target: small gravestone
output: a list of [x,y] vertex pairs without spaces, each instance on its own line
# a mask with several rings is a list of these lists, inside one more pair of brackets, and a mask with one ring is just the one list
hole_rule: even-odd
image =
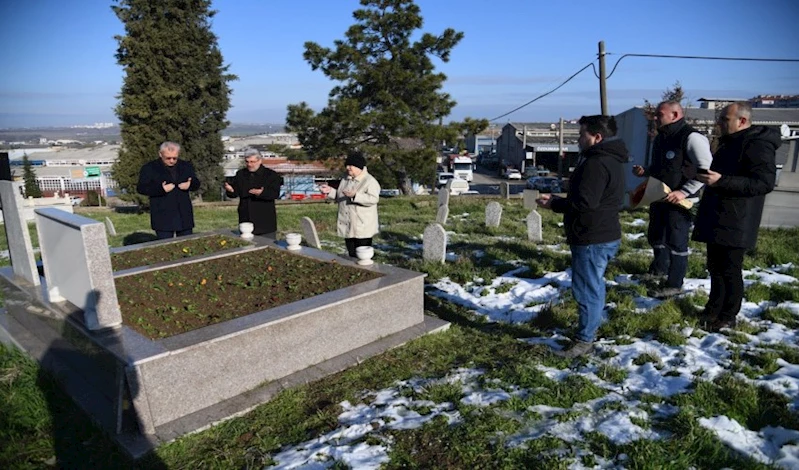
[[526,219],[527,230],[528,240],[538,242],[542,241],[542,220],[540,215],[537,211],[533,210],[528,215]]
[[32,244],[23,208],[24,202],[20,192],[22,182],[0,181],[0,197],[2,204],[3,216],[12,268],[14,275],[26,280],[36,286],[40,285],[40,279],[36,261],[33,255]]
[[499,227],[501,221],[502,207],[498,202],[492,201],[486,206],[485,219],[485,223],[487,227]]
[[523,192],[523,206],[525,209],[529,209],[533,210],[537,208],[536,200],[539,196],[538,190],[526,189]]
[[321,245],[315,225],[313,221],[308,217],[302,217],[301,221],[304,237],[308,246],[318,249],[321,249]]
[[115,227],[113,223],[109,217],[105,217],[105,222],[106,228],[110,236],[116,236],[117,234]]
[[443,263],[445,261],[447,242],[447,235],[444,229],[441,225],[434,223],[426,227],[423,234],[423,259],[426,261],[431,261]]
[[508,199],[510,193],[509,186],[508,182],[504,181],[500,183],[500,197],[504,199]]
[[443,205],[439,207],[437,212],[436,223],[443,225],[446,225],[448,217],[449,212],[448,205]]
[[438,207],[449,205],[448,204],[450,197],[450,189],[449,184],[445,186],[440,188],[438,195]]

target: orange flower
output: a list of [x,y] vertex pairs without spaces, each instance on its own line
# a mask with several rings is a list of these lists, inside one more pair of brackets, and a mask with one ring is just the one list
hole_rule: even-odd
[[272,266],[268,266],[267,268],[268,269],[266,270],[271,272],[273,269],[273,267]]
[[206,285],[207,281],[204,277],[200,282],[200,285]]

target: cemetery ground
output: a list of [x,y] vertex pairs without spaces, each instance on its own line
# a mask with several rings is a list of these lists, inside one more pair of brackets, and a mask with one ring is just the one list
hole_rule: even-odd
[[[797,468],[799,464],[799,282],[799,230],[762,230],[757,249],[745,259],[746,298],[735,329],[712,334],[704,330],[698,317],[710,285],[704,266],[704,245],[692,243],[684,296],[663,302],[649,298],[635,275],[645,273],[652,253],[645,241],[646,211],[623,212],[623,246],[607,272],[609,319],[600,330],[594,354],[572,362],[550,354],[550,346],[561,347],[576,325],[576,305],[569,292],[569,257],[558,215],[542,210],[544,242],[528,242],[522,200],[504,200],[500,227],[485,227],[485,207],[491,198],[452,198],[449,203],[447,262],[442,264],[422,262],[422,232],[437,216],[436,198],[396,198],[380,200],[381,233],[375,240],[375,261],[427,273],[425,312],[453,323],[449,331],[425,336],[318,382],[288,390],[244,415],[160,446],[154,454],[135,464],[126,461],[114,444],[95,428],[37,365],[21,353],[3,346],[0,357],[0,468],[42,468],[54,463],[55,453],[86,468],[368,468]],[[303,215],[313,219],[325,250],[344,254],[344,242],[335,235],[336,207],[328,204],[279,205],[279,233],[299,232]],[[110,216],[119,235],[108,238],[112,247],[149,233],[149,216],[91,210],[82,214],[100,220]],[[235,206],[196,208],[197,232],[236,227]]]

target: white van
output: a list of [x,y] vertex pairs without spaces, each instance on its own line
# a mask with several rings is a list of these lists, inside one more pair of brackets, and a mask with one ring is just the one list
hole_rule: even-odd
[[446,187],[449,191],[451,195],[458,195],[463,194],[469,191],[469,185],[467,181],[462,179],[457,178],[453,178],[448,181]]

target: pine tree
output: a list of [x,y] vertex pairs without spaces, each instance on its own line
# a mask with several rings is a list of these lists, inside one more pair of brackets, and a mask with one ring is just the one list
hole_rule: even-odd
[[[416,42],[410,40],[423,25],[420,9],[412,0],[361,0],[362,9],[355,10],[353,16],[356,21],[345,33],[346,39],[335,41],[335,51],[312,42],[305,42],[304,58],[314,70],[320,69],[329,79],[340,83],[330,91],[328,105],[317,114],[305,102],[288,106],[287,129],[298,133],[298,138],[310,155],[319,158],[340,158],[352,152],[363,154],[383,185],[389,187],[397,184],[404,194],[411,194],[411,180],[425,182],[433,177],[438,146],[442,140],[454,140],[460,130],[457,124],[439,125],[456,104],[447,93],[440,92],[447,76],[436,72],[431,56],[447,63],[451,51],[464,36],[449,27],[439,36],[428,33],[421,34]],[[482,121],[483,129],[488,121]]]
[[25,197],[31,197],[38,198],[42,197],[42,193],[36,181],[36,173],[26,153],[23,156],[23,171],[24,191]]
[[221,162],[225,153],[220,133],[227,127],[226,113],[230,106],[228,82],[237,78],[228,73],[209,20],[217,13],[210,9],[211,0],[119,0],[119,5],[112,8],[125,27],[125,35],[116,37],[118,44],[116,59],[123,68],[125,76],[116,111],[121,126],[122,144],[118,159],[113,168],[114,177],[126,199],[141,202],[147,200],[135,192],[140,168],[145,163],[158,157],[158,146],[168,140],[181,143],[181,158],[192,162],[202,183],[199,193],[207,199],[219,197],[222,175]]

